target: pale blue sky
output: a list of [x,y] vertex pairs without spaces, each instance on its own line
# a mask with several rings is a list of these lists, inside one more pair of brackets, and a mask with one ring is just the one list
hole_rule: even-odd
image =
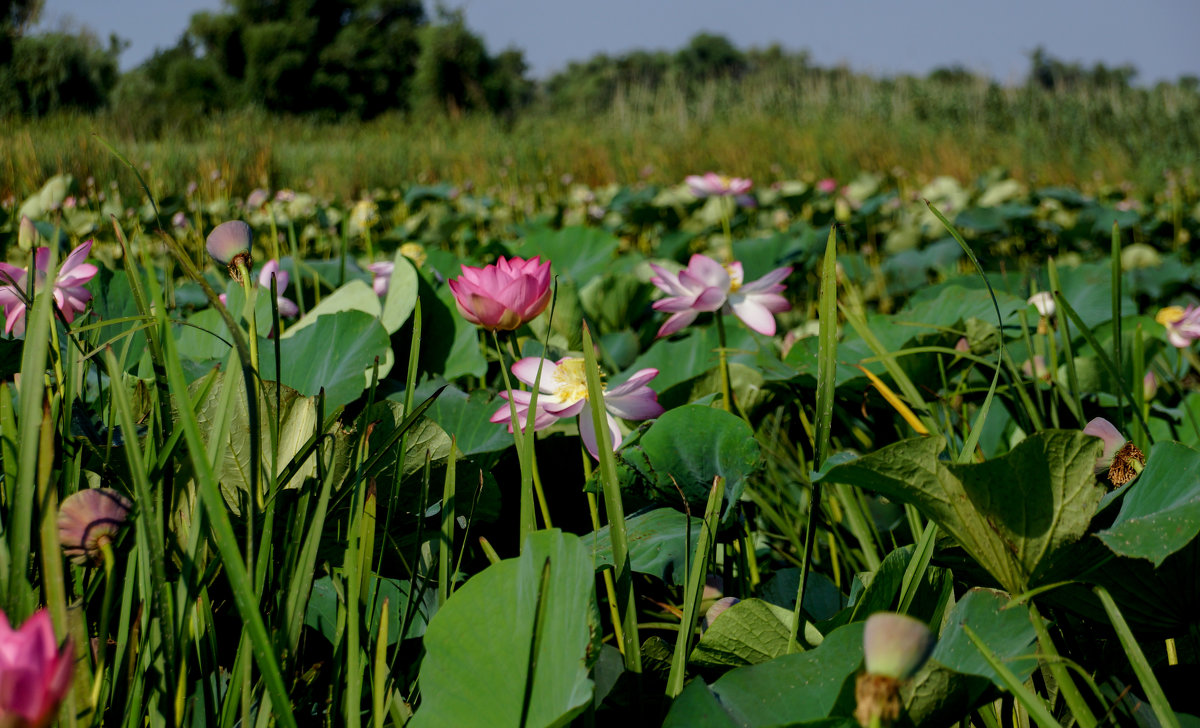
[[[583,60],[598,52],[619,53],[634,49],[676,49],[699,31],[724,34],[741,48],[777,42],[791,50],[807,49],[819,65],[847,64],[853,70],[878,74],[925,73],[938,66],[958,64],[1004,81],[1019,81],[1028,69],[1028,53],[1041,44],[1053,57],[1084,63],[1131,64],[1139,69],[1141,84],[1175,79],[1184,74],[1200,75],[1200,2],[1190,0],[737,0],[449,0],[448,5],[464,7],[468,26],[483,37],[493,52],[512,45],[524,49],[534,77],[544,77],[574,60]],[[173,45],[194,11],[222,8],[222,0],[46,0],[42,27],[58,27],[66,18],[91,28],[103,39],[112,31],[132,42],[120,60],[123,68],[136,66],[157,48]]]

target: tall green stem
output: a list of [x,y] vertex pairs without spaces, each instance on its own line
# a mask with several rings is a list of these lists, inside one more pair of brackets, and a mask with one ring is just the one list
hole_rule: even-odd
[[718,310],[715,314],[718,337],[718,349],[722,399],[722,405],[726,412],[733,413],[731,382],[728,361],[727,343],[726,334],[722,312]]

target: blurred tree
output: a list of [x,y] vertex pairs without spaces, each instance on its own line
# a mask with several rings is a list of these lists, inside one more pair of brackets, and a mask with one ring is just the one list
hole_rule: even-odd
[[0,64],[6,64],[11,61],[14,41],[25,34],[28,29],[38,18],[45,0],[0,0]]
[[0,67],[0,114],[7,115],[19,114],[41,116],[64,109],[92,111],[105,105],[118,77],[117,57],[122,49],[122,43],[115,35],[110,37],[108,48],[103,47],[93,35],[85,32],[80,34],[50,33],[17,38],[12,45],[9,62]]
[[498,112],[507,112],[532,99],[532,84],[524,77],[527,68],[522,51],[511,49],[494,58],[489,55],[481,38],[467,29],[462,11],[439,8],[437,22],[420,29],[420,52],[417,58],[413,89],[416,108],[426,111],[443,112],[456,116],[464,112],[488,110]]
[[699,33],[692,38],[687,45],[676,54],[675,62],[683,78],[692,81],[701,81],[724,77],[734,77],[742,75],[746,69],[746,58],[729,39],[723,36],[704,33]]

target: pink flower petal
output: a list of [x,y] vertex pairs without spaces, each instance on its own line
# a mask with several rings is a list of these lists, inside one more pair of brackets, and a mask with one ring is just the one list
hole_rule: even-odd
[[751,329],[763,335],[774,336],[776,329],[776,324],[773,316],[767,308],[753,299],[748,299],[737,303],[731,303],[732,312]]

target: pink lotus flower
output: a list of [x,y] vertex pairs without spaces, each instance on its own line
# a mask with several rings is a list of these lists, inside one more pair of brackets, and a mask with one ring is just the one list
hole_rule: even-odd
[[550,261],[540,262],[540,256],[527,261],[517,257],[507,260],[501,256],[497,263],[480,268],[463,265],[461,277],[448,280],[459,311],[465,319],[488,330],[514,330],[539,315],[550,302]]
[[300,313],[297,304],[283,295],[288,286],[290,278],[288,272],[280,269],[278,260],[272,259],[265,264],[260,272],[258,279],[259,285],[269,292],[272,277],[275,278],[277,293],[276,303],[281,317],[294,318]]
[[6,616],[0,611],[0,725],[27,728],[44,728],[52,723],[57,716],[59,705],[69,689],[73,661],[70,641],[59,648],[48,612],[44,609],[35,613],[17,630],[12,629]]
[[816,187],[818,191],[824,194],[831,194],[838,189],[837,181],[833,178],[824,178],[817,182]]
[[718,311],[734,314],[753,330],[764,335],[773,336],[777,330],[773,314],[789,310],[791,305],[780,294],[786,287],[780,282],[792,272],[792,267],[777,268],[758,280],[745,285],[742,264],[736,261],[725,266],[702,254],[693,254],[687,268],[677,274],[673,274],[654,264],[650,265],[657,275],[651,279],[652,283],[669,295],[651,304],[654,309],[672,314],[662,326],[657,334],[659,338],[675,333],[690,324],[701,312]]
[[[269,291],[272,276],[276,279],[277,296],[276,302],[281,317],[294,318],[300,313],[297,304],[283,295],[288,285],[290,278],[288,272],[280,269],[278,261],[273,259],[265,264],[258,276],[258,285]],[[218,296],[222,304],[227,305],[227,295],[223,293]]]
[[369,264],[367,267],[373,274],[373,290],[379,296],[385,296],[389,290],[390,278],[394,269],[394,263],[386,261]]
[[[585,406],[588,398],[584,359],[567,357],[555,362],[527,356],[513,364],[512,371],[521,382],[533,386],[540,361],[542,367],[537,408],[533,421],[535,431],[543,429],[561,418],[577,416],[580,435],[592,456],[599,460],[596,434],[590,409]],[[611,444],[614,451],[623,439],[616,417],[634,421],[652,419],[665,411],[657,401],[657,394],[645,384],[658,374],[658,369],[648,368],[637,371],[625,382],[611,389],[605,389],[603,395]],[[523,431],[528,427],[531,392],[513,391],[512,398]],[[496,411],[489,420],[494,423],[509,423],[510,433],[512,426],[509,406],[505,405]],[[501,396],[507,399],[509,394],[502,391]]]
[[1159,310],[1154,319],[1166,328],[1169,342],[1174,346],[1181,349],[1190,347],[1192,341],[1200,338],[1200,307],[1190,303],[1186,309],[1175,306],[1169,306]]
[[744,178],[732,178],[710,172],[700,176],[693,175],[685,178],[685,182],[694,196],[701,198],[705,198],[713,196],[738,196],[746,194],[752,188],[752,181]]
[[[38,247],[34,257],[34,268],[35,280],[31,291],[27,281],[29,271],[0,261],[0,283],[8,284],[0,286],[0,303],[4,306],[6,314],[5,331],[19,336],[25,331],[25,315],[27,298],[40,292],[45,288],[50,255],[49,247]],[[83,286],[97,274],[98,270],[95,265],[85,262],[93,243],[89,240],[75,248],[62,263],[53,285],[52,293],[55,303],[68,323],[72,322],[76,314],[83,312],[92,296]]]

